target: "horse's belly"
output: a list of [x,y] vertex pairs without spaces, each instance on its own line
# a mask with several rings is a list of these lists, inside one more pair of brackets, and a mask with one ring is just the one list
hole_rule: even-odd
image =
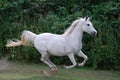
[[62,56],[66,55],[65,49],[64,48],[64,44],[59,43],[55,43],[48,46],[48,51],[51,55],[58,56]]
[[66,54],[66,53],[62,51],[60,51],[56,50],[58,51],[53,50],[55,51],[50,51],[49,53],[50,55],[59,56],[65,56]]

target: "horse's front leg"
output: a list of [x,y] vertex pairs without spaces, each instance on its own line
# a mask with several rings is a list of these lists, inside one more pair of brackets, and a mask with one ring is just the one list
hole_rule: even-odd
[[63,67],[68,68],[66,69],[71,68],[72,68],[76,66],[77,64],[75,60],[74,55],[75,54],[72,53],[68,54],[68,56],[73,65],[67,66],[64,65]]
[[88,59],[88,57],[80,50],[77,54],[78,56],[84,58],[83,62],[79,63],[78,62],[78,66],[84,66],[84,65]]

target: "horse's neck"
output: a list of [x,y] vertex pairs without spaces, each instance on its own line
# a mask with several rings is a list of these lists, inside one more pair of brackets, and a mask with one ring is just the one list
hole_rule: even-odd
[[75,28],[70,35],[72,38],[73,39],[76,41],[77,39],[77,41],[81,41],[82,39],[83,32],[80,26],[76,26]]
[[67,34],[68,38],[71,38],[68,40],[71,40],[79,44],[80,44],[82,40],[83,32],[80,26],[76,26],[74,30],[68,35]]

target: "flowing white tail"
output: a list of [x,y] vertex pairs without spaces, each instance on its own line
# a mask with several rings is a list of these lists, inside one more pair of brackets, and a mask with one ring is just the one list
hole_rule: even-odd
[[33,43],[34,40],[36,36],[36,34],[26,30],[25,29],[22,33],[21,38],[21,40],[15,40],[17,41],[9,40],[7,42],[6,47],[12,47],[24,45],[31,45],[29,44]]

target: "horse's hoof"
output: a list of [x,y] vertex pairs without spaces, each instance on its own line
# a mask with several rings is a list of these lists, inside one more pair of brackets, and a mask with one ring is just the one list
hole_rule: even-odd
[[58,70],[56,68],[55,70],[51,70],[51,74],[52,72],[53,74],[58,72]]
[[60,67],[65,68],[66,68],[66,65],[63,65]]
[[48,71],[43,70],[43,74],[47,76],[50,76],[52,74]]
[[69,67],[65,65],[62,65],[62,68],[69,69]]
[[85,65],[81,63],[77,65],[79,66],[80,67],[84,66]]
[[52,69],[51,67],[51,72],[53,73],[57,73],[58,70],[57,67],[53,67]]

